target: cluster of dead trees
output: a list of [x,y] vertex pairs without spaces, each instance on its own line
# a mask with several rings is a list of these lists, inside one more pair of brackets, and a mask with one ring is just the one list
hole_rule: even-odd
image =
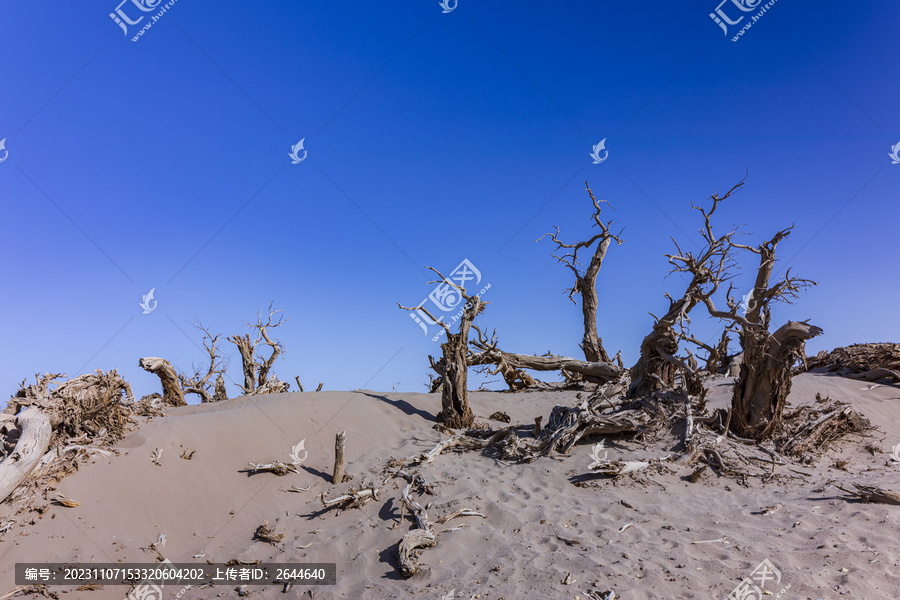
[[[196,394],[202,402],[215,402],[228,399],[223,376],[227,366],[221,347],[222,337],[197,323],[196,328],[203,333],[202,343],[209,360],[191,373],[179,373],[167,359],[155,357],[140,358],[141,368],[159,376],[163,394],[151,394],[136,402],[129,384],[115,370],[81,375],[60,383],[63,374],[38,375],[34,384],[23,382],[0,416],[0,455],[0,503],[12,494],[26,494],[39,483],[57,481],[77,467],[79,459],[93,452],[106,452],[105,448],[124,437],[135,415],[150,416],[162,415],[166,407],[186,405],[185,395]],[[272,370],[276,360],[286,349],[272,332],[286,322],[282,311],[270,304],[267,316],[260,312],[255,323],[245,323],[252,333],[225,338],[236,346],[241,357],[243,382],[237,385],[242,395],[250,396],[288,391],[289,385],[278,378]],[[297,383],[303,392],[298,376]]]
[[[168,360],[156,357],[141,358],[139,364],[143,369],[158,376],[162,385],[162,399],[164,404],[172,406],[182,406],[186,404],[185,395],[196,394],[203,403],[223,401],[228,398],[223,376],[227,365],[221,350],[221,334],[215,334],[199,323],[194,326],[202,333],[202,345],[208,357],[208,363],[202,365],[189,374],[183,373],[179,374]],[[254,333],[227,336],[227,340],[236,346],[241,358],[243,382],[236,385],[244,396],[284,392],[289,390],[290,384],[280,380],[272,371],[275,362],[284,351],[284,346],[271,332],[286,322],[283,311],[274,309],[274,303],[270,303],[266,317],[259,311],[256,323],[245,323]],[[304,391],[297,377],[298,386]]]
[[[773,278],[778,244],[790,235],[793,225],[756,245],[739,244],[736,227],[721,233],[714,226],[714,217],[721,204],[732,198],[744,185],[743,180],[723,195],[713,194],[707,204],[691,206],[701,215],[699,250],[687,251],[673,239],[674,251],[666,256],[672,273],[683,274],[686,284],[678,297],[667,294],[668,306],[641,343],[639,360],[630,368],[623,367],[620,352],[611,359],[599,334],[597,280],[609,249],[623,243],[621,232],[613,232],[613,222],[602,219],[603,206],[613,208],[605,201],[598,201],[586,184],[593,207],[592,224],[599,231],[584,241],[569,243],[560,240],[559,229],[547,234],[555,245],[553,256],[574,275],[574,285],[568,290],[570,299],[580,298],[585,332],[580,344],[584,360],[554,355],[535,356],[507,352],[499,349],[496,331],[489,337],[474,323],[487,304],[432,268],[442,283],[454,287],[466,302],[456,333],[423,306],[399,308],[423,312],[447,332],[440,359],[428,358],[438,376],[432,390],[441,389],[443,407],[438,419],[450,428],[471,427],[474,418],[467,399],[467,368],[482,366],[502,376],[512,392],[534,386],[535,380],[527,371],[560,371],[569,382],[594,383],[627,382],[630,397],[645,397],[676,391],[702,398],[703,394],[702,373],[729,371],[737,377],[734,387],[730,427],[737,436],[759,440],[770,436],[781,420],[795,362],[804,358],[805,341],[822,333],[820,328],[807,322],[788,322],[773,331],[770,322],[772,306],[780,302],[792,303],[802,290],[816,283],[787,273]],[[691,313],[697,308],[721,323],[724,329],[715,344],[700,341],[690,332]],[[746,254],[759,257],[753,288],[738,301],[731,281],[738,271],[738,258]],[[741,350],[735,355],[729,355],[730,334],[736,334]],[[702,369],[691,348],[707,352]],[[469,339],[473,329],[478,339]]]

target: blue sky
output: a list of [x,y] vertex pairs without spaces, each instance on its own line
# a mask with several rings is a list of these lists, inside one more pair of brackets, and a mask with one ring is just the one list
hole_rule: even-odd
[[[134,2],[0,3],[0,36],[7,50],[0,66],[0,136],[8,153],[0,166],[0,263],[3,348],[0,383],[9,394],[37,371],[76,373],[119,368],[140,395],[159,390],[157,381],[136,365],[141,356],[164,356],[184,371],[204,359],[192,321],[230,335],[272,301],[291,318],[279,336],[288,348],[274,369],[284,380],[335,389],[425,390],[427,355],[440,350],[395,303],[416,304],[429,293],[426,264],[448,272],[466,258],[480,270],[490,303],[480,321],[511,351],[580,355],[581,312],[565,298],[571,277],[550,256],[551,243],[534,241],[558,224],[565,240],[589,236],[591,207],[583,183],[611,204],[626,243],[611,249],[599,279],[601,336],[631,364],[656,314],[685,283],[668,272],[669,235],[690,248],[699,224],[691,205],[730,188],[749,171],[746,188],[720,209],[719,230],[741,224],[746,243],[758,243],[783,227],[796,224],[779,266],[820,282],[795,305],[778,307],[773,320],[810,319],[826,330],[809,351],[868,341],[897,341],[897,193],[900,169],[887,155],[900,140],[900,57],[895,48],[900,6],[888,1],[867,3],[865,10],[842,2],[776,2],[735,43],[710,18],[718,3],[490,3],[462,0],[447,14],[435,0],[419,2],[339,3],[178,0],[135,42],[130,39],[159,11],[141,12]],[[109,16],[118,7],[133,20],[146,16],[125,35]],[[719,325],[695,312],[694,325],[700,336],[713,337]],[[608,159],[593,165],[590,148],[605,137]],[[732,34],[757,14],[721,4],[731,19],[747,15]],[[303,137],[305,161],[292,165],[288,153]],[[149,315],[138,304],[152,287],[158,304]],[[239,355],[230,347],[230,380],[239,380]],[[750,270],[735,280],[746,287]]]

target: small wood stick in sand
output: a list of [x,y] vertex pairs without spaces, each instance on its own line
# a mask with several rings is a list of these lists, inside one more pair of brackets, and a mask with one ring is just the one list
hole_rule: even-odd
[[337,485],[343,481],[345,476],[344,471],[344,452],[346,440],[346,431],[340,431],[336,434],[335,445],[335,457],[332,482]]

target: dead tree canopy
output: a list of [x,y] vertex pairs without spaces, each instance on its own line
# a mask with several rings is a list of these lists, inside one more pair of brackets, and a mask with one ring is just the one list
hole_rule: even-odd
[[[203,346],[208,356],[209,362],[206,367],[195,368],[191,376],[179,375],[180,384],[184,394],[197,394],[203,403],[214,402],[228,399],[222,376],[226,369],[226,365],[219,348],[220,334],[214,334],[198,322],[194,327],[203,333]],[[219,375],[214,384],[212,378],[212,376]]]
[[[564,253],[553,255],[559,262],[572,271],[576,283],[568,290],[570,299],[575,304],[574,295],[580,295],[582,308],[584,333],[581,346],[587,362],[610,362],[610,358],[597,331],[598,294],[596,286],[598,275],[610,245],[614,241],[618,244],[623,243],[618,234],[613,234],[610,229],[613,221],[605,222],[601,219],[602,203],[612,208],[606,200],[597,201],[586,181],[586,188],[592,201],[595,211],[592,217],[594,226],[599,227],[600,232],[586,240],[573,243],[565,243],[559,240],[559,228],[553,233],[548,234],[557,247],[555,251]],[[583,270],[579,265],[578,251],[590,251],[591,247],[595,247],[587,265]]]
[[[259,312],[256,324],[246,323],[247,327],[257,330],[254,336],[247,334],[230,336],[228,340],[235,344],[241,356],[243,375],[243,385],[238,386],[245,395],[272,393],[287,391],[289,384],[281,381],[271,371],[276,359],[282,354],[285,349],[283,344],[271,336],[271,330],[281,326],[288,320],[284,318],[283,311],[273,309],[274,303],[270,303],[266,320],[262,321],[263,313]],[[263,356],[262,349],[256,351],[260,344],[269,348],[269,357]]]
[[702,214],[703,226],[700,231],[704,244],[698,252],[685,251],[673,240],[676,250],[673,254],[666,255],[672,267],[671,273],[686,273],[690,279],[683,293],[677,300],[667,294],[669,308],[663,316],[656,319],[651,331],[642,341],[639,360],[631,369],[631,395],[639,395],[667,390],[674,386],[676,372],[680,369],[686,373],[690,370],[683,360],[676,358],[685,331],[684,325],[689,322],[689,314],[704,298],[715,292],[719,284],[728,277],[728,269],[731,264],[729,252],[731,240],[735,230],[720,236],[713,232],[711,220],[720,203],[728,198],[743,186],[743,180],[721,197],[717,193],[711,196],[712,204],[709,209],[691,204],[693,208]]
[[429,283],[450,286],[457,290],[465,302],[462,314],[460,318],[458,331],[454,334],[448,325],[436,318],[423,306],[407,307],[397,304],[400,309],[411,311],[422,311],[434,322],[439,324],[444,330],[447,338],[441,345],[442,357],[437,361],[429,356],[431,367],[441,377],[442,409],[437,420],[452,429],[470,427],[474,421],[474,416],[468,404],[467,375],[468,375],[469,333],[475,319],[484,309],[487,304],[478,295],[470,296],[465,289],[443,275],[433,267],[427,267],[442,279]]

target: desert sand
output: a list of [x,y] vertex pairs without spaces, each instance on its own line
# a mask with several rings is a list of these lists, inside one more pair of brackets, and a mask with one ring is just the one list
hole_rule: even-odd
[[[670,454],[679,441],[676,433],[643,444],[613,437],[605,441],[611,458],[650,460],[650,469],[612,479],[589,473],[591,438],[568,453],[523,463],[502,460],[490,451],[447,452],[417,468],[434,493],[417,496],[433,521],[463,507],[483,513],[434,525],[439,544],[420,554],[421,572],[408,579],[398,573],[398,541],[414,524],[408,513],[401,519],[400,494],[407,481],[393,473],[447,436],[433,428],[440,405],[440,394],[381,393],[373,391],[282,393],[167,409],[167,416],[144,420],[139,429],[116,445],[114,457],[99,456],[62,481],[56,490],[82,503],[74,509],[46,502],[48,509],[15,516],[19,523],[0,537],[0,596],[15,589],[15,562],[154,562],[163,557],[174,562],[243,561],[337,563],[337,583],[333,586],[249,586],[241,592],[252,598],[393,598],[513,600],[525,598],[586,599],[614,591],[617,598],[724,598],[766,558],[781,572],[782,598],[835,598],[886,599],[900,597],[900,567],[897,546],[900,506],[861,503],[833,487],[862,483],[900,491],[900,464],[891,458],[891,447],[900,441],[899,394],[897,386],[877,386],[832,375],[808,373],[795,377],[789,401],[794,406],[813,401],[817,393],[848,402],[880,428],[872,438],[849,436],[814,464],[777,467],[795,478],[765,483],[717,476],[709,469],[696,484],[686,481],[692,468],[658,460]],[[526,426],[558,404],[572,404],[573,391],[531,391],[522,393],[472,392],[469,400],[478,422],[499,410]],[[322,510],[321,493],[330,498],[367,483],[380,489],[378,500],[347,510]],[[303,439],[309,454],[294,474],[246,473],[248,462],[290,461],[289,452]],[[106,586],[95,591],[53,586],[60,598],[125,599],[128,586]],[[331,485],[335,432],[347,431],[346,466],[350,481]],[[180,598],[237,598],[235,587],[215,587],[187,589]],[[710,380],[710,407],[727,405],[731,380],[720,377]],[[283,539],[278,545],[254,539],[254,532],[264,522]],[[4,504],[0,518],[12,517],[10,504]],[[167,586],[164,599],[182,591]],[[873,441],[881,447],[876,453],[866,449]],[[158,466],[150,459],[159,448]]]

